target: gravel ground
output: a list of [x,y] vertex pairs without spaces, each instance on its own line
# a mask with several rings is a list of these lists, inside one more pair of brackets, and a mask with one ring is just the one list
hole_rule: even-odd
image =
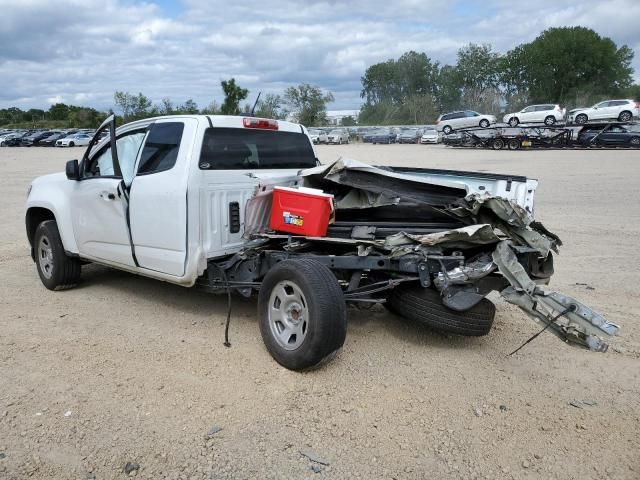
[[42,287],[28,252],[22,212],[27,186],[35,176],[64,169],[64,160],[82,155],[82,150],[0,148],[1,212],[4,220],[0,238],[0,479],[116,479],[131,476],[152,479],[354,478],[417,479],[640,479],[640,302],[637,245],[640,232],[640,151],[510,151],[461,150],[419,145],[347,145],[318,147],[323,163],[342,155],[375,164],[453,168],[526,175],[540,179],[536,216],[564,240],[552,286],[579,298],[623,326],[607,354],[594,354],[569,347],[545,333],[514,356],[505,356],[539,329],[517,309],[493,296],[498,312],[491,335],[479,338],[443,336],[408,324],[379,307],[369,311],[351,310],[346,346],[336,360],[316,371],[295,374],[278,366],[263,348],[256,320],[255,300],[235,300],[231,330],[232,349],[223,347],[225,299],[93,265],[83,267],[83,282],[77,289],[54,293]]

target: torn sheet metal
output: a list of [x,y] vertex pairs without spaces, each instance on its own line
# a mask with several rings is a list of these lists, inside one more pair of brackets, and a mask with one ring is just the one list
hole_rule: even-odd
[[540,222],[534,222],[531,213],[514,201],[496,197],[491,197],[484,195],[473,194],[468,196],[456,206],[448,209],[448,212],[471,221],[487,223],[500,230],[519,244],[528,246],[538,251],[544,259],[551,250],[558,252],[557,246],[562,244],[558,236],[551,233]]
[[[341,158],[332,164],[305,170],[301,172],[305,186],[316,188],[327,189],[333,193],[336,199],[336,209],[368,208],[386,205],[397,205],[401,199],[417,203],[442,207],[465,197],[469,192],[462,183],[443,180],[424,178],[418,176],[399,173],[374,167],[354,160]],[[353,194],[354,190],[367,193]],[[342,194],[334,189],[340,190],[340,186],[344,190]]]
[[501,274],[508,280],[511,286],[501,291],[501,295],[508,301],[518,306],[532,318],[540,321],[545,325],[549,324],[556,316],[560,315],[549,327],[552,332],[564,341],[587,348],[593,351],[605,352],[609,345],[597,336],[600,335],[616,335],[619,329],[618,325],[608,321],[601,315],[575,299],[557,292],[545,290],[539,286],[531,279],[518,261],[509,241],[503,241],[498,244],[492,255],[493,260]]
[[450,248],[463,248],[473,246],[497,243],[501,240],[494,231],[491,225],[485,224],[475,225],[434,233],[422,235],[418,235],[401,232],[390,236],[385,239],[383,244],[386,249],[390,250],[410,244],[417,244],[429,246],[441,245]]

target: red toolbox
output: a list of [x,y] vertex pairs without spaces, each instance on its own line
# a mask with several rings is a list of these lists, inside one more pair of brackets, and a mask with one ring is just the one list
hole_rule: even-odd
[[320,190],[305,188],[274,187],[270,220],[270,228],[276,231],[285,232],[303,236],[325,236],[334,211],[333,204],[333,195],[324,193]]

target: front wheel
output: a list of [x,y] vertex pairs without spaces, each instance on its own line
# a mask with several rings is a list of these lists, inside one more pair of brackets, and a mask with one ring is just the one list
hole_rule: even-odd
[[490,124],[490,122],[488,120],[484,119],[479,122],[479,126],[482,128],[488,128]]
[[513,117],[509,119],[508,124],[512,127],[516,127],[519,123],[519,119],[515,117]]
[[48,220],[40,224],[36,229],[33,241],[34,246],[36,266],[40,278],[44,286],[50,290],[62,290],[74,287],[80,279],[81,267],[79,260],[66,255],[55,220]]
[[324,265],[316,261],[308,259],[293,259],[280,262],[267,273],[261,285],[258,302],[258,310],[260,331],[267,350],[278,363],[291,370],[302,370],[314,367],[332,358],[343,345],[346,337],[346,305],[342,291],[333,273]]
[[631,147],[638,148],[640,147],[640,137],[632,137],[629,142]]
[[586,114],[580,114],[576,116],[575,121],[576,124],[585,124],[588,120],[588,118]]
[[452,132],[452,128],[448,125],[443,128],[443,133],[447,135],[451,133]]

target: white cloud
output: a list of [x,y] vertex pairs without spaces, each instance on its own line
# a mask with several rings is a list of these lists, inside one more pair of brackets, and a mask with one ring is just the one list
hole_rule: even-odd
[[[182,13],[169,15],[150,0],[62,0],[55,2],[44,0],[0,1],[0,106],[43,107],[54,98],[108,109],[112,104],[113,91],[120,90],[145,93],[155,101],[167,96],[179,103],[191,97],[203,106],[215,99],[221,102],[220,80],[234,76],[240,85],[250,89],[250,100],[259,92],[280,92],[289,85],[308,81],[334,92],[336,101],[332,108],[357,108],[360,103],[360,78],[367,66],[399,55],[408,50],[425,51],[432,59],[445,63],[454,62],[457,48],[469,42],[490,43],[499,51],[505,51],[520,43],[532,40],[544,29],[553,26],[584,25],[614,39],[619,45],[625,43],[640,53],[640,35],[637,28],[640,6],[638,0],[577,0],[573,1],[537,0],[534,15],[514,6],[511,0],[468,1],[404,0],[393,1],[365,0],[340,1],[248,0],[240,2],[184,0]],[[633,65],[640,71],[640,58],[636,58]]]

